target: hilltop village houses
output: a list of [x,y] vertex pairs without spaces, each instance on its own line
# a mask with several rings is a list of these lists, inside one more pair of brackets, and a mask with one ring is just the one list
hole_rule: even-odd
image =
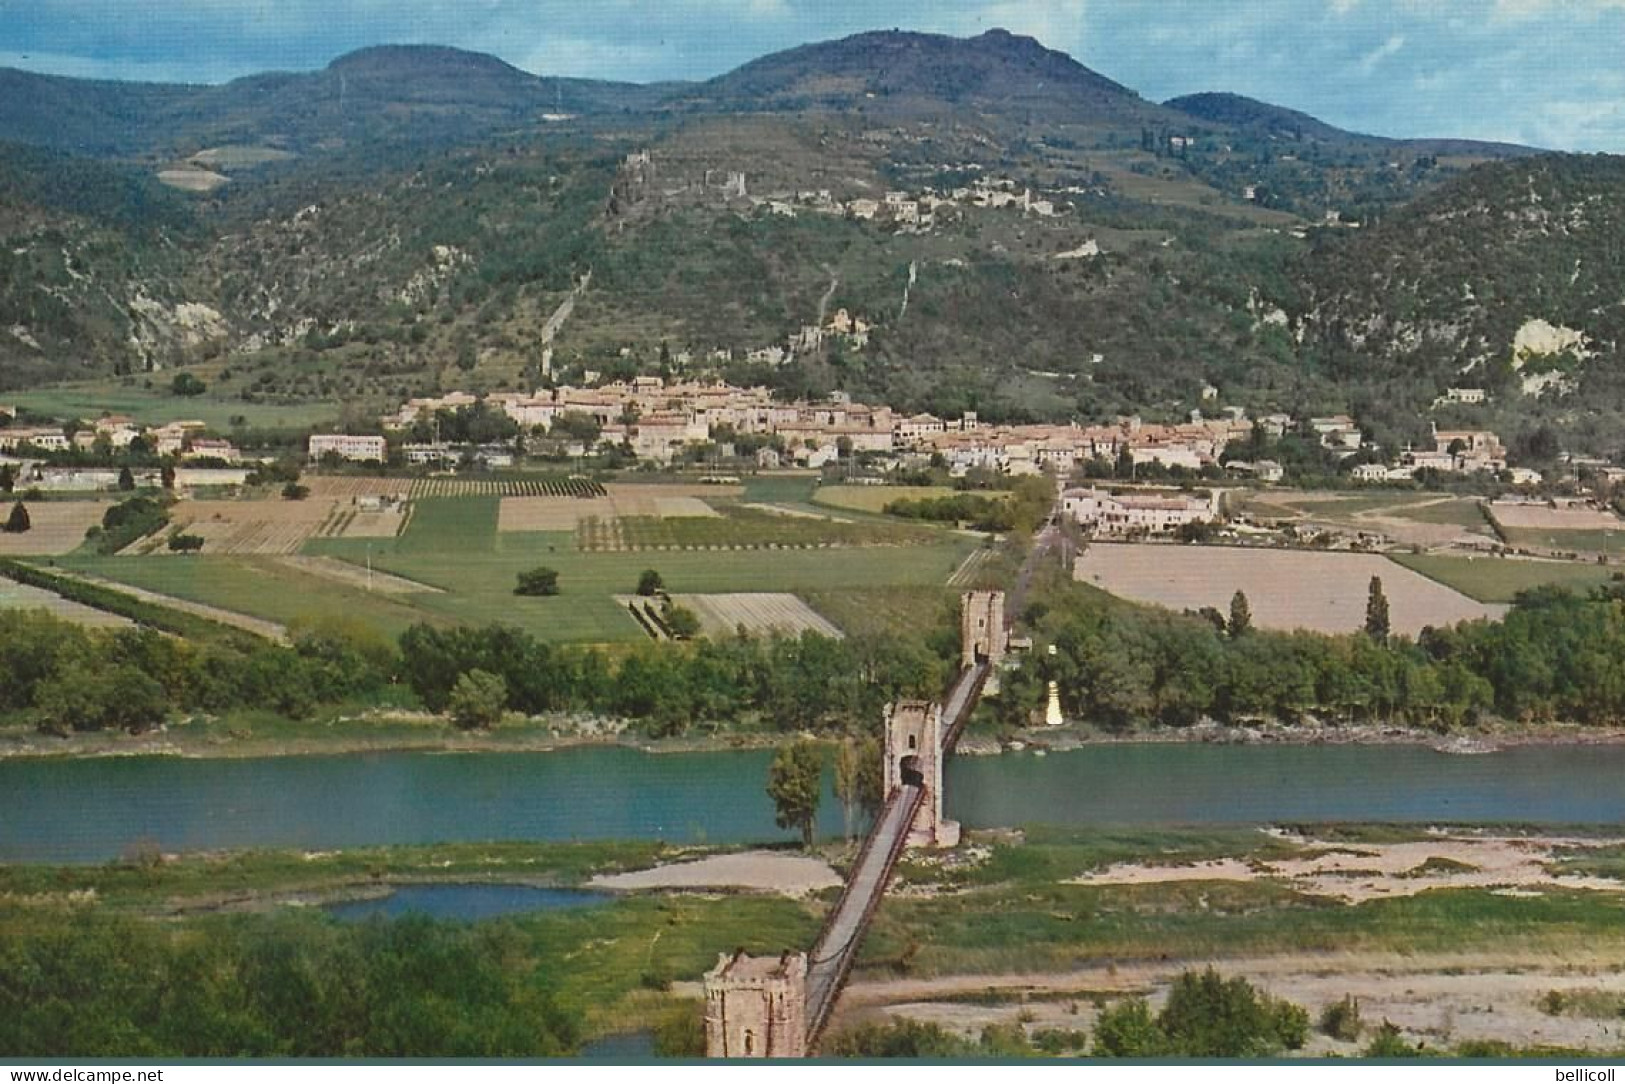
[[[774,442],[757,457],[763,466],[796,465],[818,468],[846,453],[884,453],[900,463],[937,456],[956,477],[978,468],[1016,476],[1050,472],[1063,477],[1091,459],[1115,461],[1126,454],[1135,465],[1152,463],[1195,470],[1216,464],[1227,445],[1250,436],[1252,423],[1240,415],[1169,425],[1149,424],[1130,417],[1109,425],[988,425],[971,412],[951,421],[928,414],[905,415],[884,406],[864,405],[838,392],[824,403],[776,402],[766,388],[740,388],[721,383],[670,383],[652,376],[595,387],[564,387],[527,394],[500,393],[485,397],[485,408],[499,410],[525,430],[548,434],[564,416],[589,417],[598,429],[598,441],[626,447],[643,461],[669,465],[687,449],[717,440],[720,434],[769,436]],[[380,422],[387,433],[403,434],[440,412],[467,409],[479,401],[469,393],[455,392],[441,397],[412,399]],[[375,459],[376,448],[345,448],[328,437],[312,438],[311,455],[333,450],[346,459]],[[444,456],[444,448],[407,443],[402,447],[408,461]]]

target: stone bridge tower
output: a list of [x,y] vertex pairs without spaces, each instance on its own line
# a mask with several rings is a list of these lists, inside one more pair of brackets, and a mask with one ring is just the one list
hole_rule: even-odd
[[805,953],[787,952],[779,957],[749,957],[742,951],[720,957],[717,966],[704,976],[706,1056],[713,1058],[801,1058],[807,1056],[807,979],[808,959]]
[[984,691],[990,694],[997,692],[999,667],[1008,647],[1009,636],[1005,621],[1005,592],[994,590],[966,591],[961,597],[962,668],[968,668],[981,661],[990,663],[988,680]]
[[909,699],[886,707],[883,778],[884,791],[889,796],[895,787],[907,782],[922,785],[926,793],[909,831],[909,843],[914,846],[953,847],[959,842],[960,825],[942,817],[942,748],[943,728],[942,709],[939,704]]

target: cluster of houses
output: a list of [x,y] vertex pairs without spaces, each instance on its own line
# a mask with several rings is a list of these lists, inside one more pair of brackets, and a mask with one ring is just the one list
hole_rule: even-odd
[[[13,452],[32,450],[51,452],[77,450],[89,452],[101,447],[114,451],[125,451],[140,439],[152,454],[185,460],[217,460],[231,465],[242,461],[241,453],[230,441],[205,435],[209,427],[201,420],[179,420],[155,427],[145,426],[124,415],[108,414],[73,432],[71,436],[60,426],[10,426],[0,429],[0,451]],[[8,417],[15,417],[15,411],[8,411]]]
[[[652,376],[595,387],[566,386],[532,393],[497,393],[483,399],[487,409],[500,411],[528,433],[550,434],[565,416],[592,420],[600,441],[630,449],[640,460],[669,465],[688,448],[727,439],[727,434],[774,438],[756,454],[759,467],[821,467],[850,452],[891,455],[898,466],[914,466],[938,456],[957,477],[979,468],[1010,475],[1065,474],[1094,459],[1197,469],[1214,465],[1229,443],[1249,437],[1253,425],[1239,409],[1223,417],[1163,426],[1128,417],[1110,425],[987,425],[971,411],[952,421],[929,414],[904,415],[884,406],[865,405],[839,393],[824,403],[776,402],[767,388],[740,388],[723,383],[667,382]],[[441,412],[471,409],[480,399],[464,391],[437,397],[413,399],[380,420],[386,433],[401,434]],[[354,461],[382,460],[387,452],[386,438],[323,434],[310,439],[311,458],[331,454]],[[456,459],[460,450],[438,443],[405,443],[402,448],[409,463]],[[1247,465],[1268,479],[1280,476],[1275,464]],[[570,454],[590,451],[577,441]]]
[[1081,526],[1099,536],[1130,537],[1173,533],[1186,524],[1216,522],[1223,518],[1218,491],[1203,495],[1169,491],[1144,493],[1114,492],[1096,488],[1071,488],[1062,492],[1063,513]]

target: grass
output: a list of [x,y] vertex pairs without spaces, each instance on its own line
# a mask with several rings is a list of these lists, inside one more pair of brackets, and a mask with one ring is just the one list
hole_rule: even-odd
[[1507,544],[1514,547],[1537,547],[1564,552],[1604,553],[1617,554],[1625,550],[1625,531],[1545,529],[1523,528],[1503,528],[1501,532]]
[[1469,528],[1487,528],[1488,524],[1479,502],[1472,500],[1452,500],[1438,503],[1423,504],[1415,507],[1397,507],[1391,512],[1392,517],[1423,523],[1453,525]]
[[1510,603],[1520,591],[1540,586],[1555,585],[1582,592],[1606,582],[1611,572],[1600,566],[1550,561],[1538,561],[1485,557],[1476,558],[1394,554],[1391,560],[1483,603]]
[[[312,539],[302,552],[366,564],[442,590],[394,597],[308,575],[265,557],[219,555],[100,558],[81,554],[60,560],[62,565],[142,588],[286,624],[304,618],[355,617],[393,636],[420,620],[439,624],[508,622],[554,642],[633,643],[645,635],[612,597],[633,592],[643,569],[656,568],[674,593],[748,592],[845,593],[850,600],[834,606],[849,617],[864,613],[863,595],[879,590],[883,628],[903,633],[916,618],[934,619],[931,600],[976,542],[928,528],[836,524],[741,512],[723,518],[691,520],[697,532],[759,532],[749,537],[827,538],[832,530],[861,533],[865,539],[919,539],[924,544],[712,551],[700,549],[581,553],[570,533],[497,533],[498,497],[430,498],[415,502],[406,530],[395,539]],[[518,598],[512,593],[519,573],[541,565],[560,572],[560,595],[548,598]]]
[[[444,549],[424,548],[416,519],[400,539],[373,542],[374,566],[445,590],[443,594],[411,595],[410,607],[433,619],[476,624],[498,621],[513,623],[554,641],[636,642],[645,635],[612,598],[633,591],[644,568],[658,569],[668,590],[677,593],[769,591],[804,594],[822,590],[936,586],[942,584],[975,542],[942,534],[930,545],[824,549],[580,553],[568,533],[497,533],[441,516],[455,509],[436,510],[422,529],[443,540]],[[542,565],[559,571],[560,595],[549,598],[517,599],[512,593],[518,572]],[[306,552],[346,558],[358,563],[365,559],[366,545],[359,540],[323,539],[306,544]]]
[[310,854],[302,851],[262,850],[207,854],[186,854],[159,861],[143,860],[143,855],[95,866],[0,865],[0,896],[42,897],[88,891],[105,907],[158,912],[197,907],[225,898],[340,892],[343,888],[401,880],[459,882],[520,880],[564,886],[580,884],[594,874],[646,868],[673,857],[672,849],[653,841],[607,841],[586,843],[467,843],[365,848]]
[[722,515],[715,517],[679,517],[627,516],[605,521],[593,516],[579,523],[575,537],[577,547],[584,550],[786,546],[793,547],[912,544],[928,543],[941,536],[935,529],[887,522],[854,523],[823,519],[781,515],[754,509],[724,506]]
[[176,397],[160,387],[149,389],[112,380],[67,384],[16,393],[9,398],[22,408],[53,417],[96,419],[104,413],[127,414],[140,423],[157,424],[183,419],[199,419],[217,431],[230,431],[232,418],[242,417],[248,427],[272,429],[307,429],[336,421],[340,406],[335,402],[315,402],[295,404],[250,404],[225,394],[206,393],[197,397]]
[[745,479],[743,500],[756,503],[809,504],[818,485],[817,474],[806,473],[793,475],[771,474],[754,475]]
[[[213,922],[276,922],[271,916],[200,914],[173,918],[174,911],[261,902],[296,893],[340,897],[350,890],[398,881],[581,883],[592,873],[644,867],[681,854],[656,843],[607,843],[583,844],[486,843],[403,848],[369,848],[311,857],[293,850],[190,857],[173,862],[132,861],[96,867],[0,866],[0,921],[15,932],[70,923],[81,908],[114,909],[163,921],[171,929],[207,932]],[[779,897],[650,894],[626,897],[600,907],[519,915],[485,922],[520,953],[513,966],[534,966],[561,1001],[582,1011],[587,1037],[628,1029],[628,1021],[646,1020],[671,1000],[665,990],[672,980],[694,980],[715,965],[718,955],[740,947],[763,956],[812,943],[821,917],[812,905]],[[321,924],[333,920],[307,913],[295,920]]]
[[431,615],[396,597],[382,595],[326,579],[318,579],[264,557],[214,555],[182,558],[170,556],[132,557],[73,556],[56,560],[61,567],[93,574],[144,589],[285,624],[312,618],[358,618],[393,636]]
[[454,498],[428,498],[414,501],[411,506],[410,519],[405,529],[392,543],[395,550],[403,554],[439,553],[448,557],[460,553],[492,550],[496,544],[500,498],[493,496],[471,496]]
[[917,586],[874,587],[865,589],[831,588],[801,590],[799,594],[814,609],[851,636],[882,636],[913,637],[937,623],[943,609],[952,606],[956,615],[960,589],[936,585]]
[[[881,513],[886,505],[898,500],[913,500],[936,499],[961,495],[961,492],[946,486],[874,486],[836,485],[820,487],[813,498],[813,503],[846,510]],[[998,492],[979,495],[998,497]]]
[[935,883],[955,891],[938,895],[886,896],[859,963],[873,975],[932,975],[1063,971],[1122,960],[1361,952],[1596,951],[1600,944],[1617,944],[1625,900],[1612,893],[1548,890],[1538,897],[1507,897],[1488,890],[1440,890],[1349,905],[1298,892],[1277,882],[1197,881],[1134,885],[1088,886],[1061,883],[1093,869],[1125,860],[1180,864],[1223,858],[1257,859],[1304,852],[1296,845],[1255,832],[1206,829],[1118,830],[1106,828],[1089,832],[1029,829],[1023,842],[996,842],[982,864],[958,867],[912,856],[899,874],[913,883]]

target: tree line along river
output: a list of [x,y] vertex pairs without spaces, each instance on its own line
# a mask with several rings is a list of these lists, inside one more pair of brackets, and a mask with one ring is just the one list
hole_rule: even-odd
[[[138,845],[172,851],[248,848],[330,848],[480,840],[662,839],[677,844],[767,842],[794,838],[777,827],[764,787],[769,750],[652,755],[616,746],[541,753],[457,755],[410,753],[216,760],[157,757],[0,761],[0,862],[76,862],[110,861]],[[1196,744],[1100,745],[1066,753],[953,759],[945,777],[947,814],[974,829],[1034,823],[1140,825],[1347,822],[1605,824],[1625,821],[1625,747],[1529,747],[1475,756],[1446,755],[1418,746],[1227,746]],[[838,836],[844,820],[827,782],[819,835]]]

